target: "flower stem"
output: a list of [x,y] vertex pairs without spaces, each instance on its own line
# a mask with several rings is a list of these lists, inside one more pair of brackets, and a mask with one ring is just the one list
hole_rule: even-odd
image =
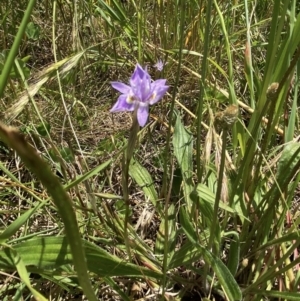
[[129,260],[131,262],[130,239],[128,233],[128,227],[130,214],[129,199],[128,185],[129,171],[129,167],[130,163],[135,147],[137,139],[137,135],[139,130],[139,125],[137,119],[137,108],[136,106],[133,116],[133,121],[129,136],[127,148],[124,152],[122,163],[122,180],[123,194],[123,198],[125,203],[125,207],[124,230],[124,240]]

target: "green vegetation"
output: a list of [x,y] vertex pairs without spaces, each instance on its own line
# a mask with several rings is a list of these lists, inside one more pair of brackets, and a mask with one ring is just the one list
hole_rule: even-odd
[[[135,0],[27,1],[5,0],[0,2],[0,243],[0,300],[9,300],[296,300],[300,300],[300,223],[299,206],[300,156],[298,104],[300,81],[300,2],[296,0],[286,1],[191,1]],[[121,94],[111,87],[111,81],[128,84],[137,63],[147,70],[153,80],[164,79],[169,87],[162,100],[151,106],[148,122],[141,128],[140,112],[109,112]]]

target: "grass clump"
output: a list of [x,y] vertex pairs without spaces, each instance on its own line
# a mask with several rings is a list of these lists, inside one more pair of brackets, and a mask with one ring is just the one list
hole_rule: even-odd
[[[0,127],[0,186],[1,206],[0,293],[3,300],[175,300],[299,300],[299,168],[300,156],[298,111],[300,39],[300,7],[297,1],[271,1],[225,3],[218,1],[120,1],[38,2],[3,1],[0,5],[0,71],[1,122]],[[113,114],[109,111],[123,93],[124,98]],[[146,123],[144,117],[149,104],[153,104]],[[133,72],[138,63],[140,67],[138,81]],[[160,91],[165,84],[169,87],[166,94]],[[156,95],[163,99],[154,105]],[[111,88],[111,81],[118,92]]]

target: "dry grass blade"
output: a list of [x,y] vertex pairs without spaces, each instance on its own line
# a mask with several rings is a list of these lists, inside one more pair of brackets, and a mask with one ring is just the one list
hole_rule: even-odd
[[86,52],[85,50],[69,58],[66,58],[62,60],[47,67],[43,70],[32,80],[33,82],[27,87],[26,91],[22,93],[18,100],[9,108],[4,112],[4,118],[10,123],[22,112],[29,101],[32,98],[38,93],[42,86],[50,80],[54,79],[56,75],[56,71],[59,71],[61,75],[67,74],[72,68],[76,67],[80,60]]

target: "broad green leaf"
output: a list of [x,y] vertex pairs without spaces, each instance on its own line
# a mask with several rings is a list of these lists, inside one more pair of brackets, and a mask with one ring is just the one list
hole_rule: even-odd
[[191,221],[190,217],[183,206],[181,206],[179,212],[180,219],[180,223],[185,233],[190,241],[195,244],[197,243],[198,239],[197,232],[196,234],[195,228]]
[[184,127],[181,121],[179,114],[177,114],[176,119],[174,130],[173,143],[174,153],[178,163],[181,170],[183,181],[183,191],[187,207],[187,211],[190,211],[192,206],[192,201],[190,197],[190,193],[192,192],[194,187],[192,178],[193,174],[193,157],[192,159],[193,151],[193,138],[192,134],[187,131]]
[[34,40],[38,40],[40,36],[40,33],[41,29],[39,25],[32,22],[29,22],[27,25],[26,30],[27,31],[25,31],[28,38]]
[[[32,266],[41,270],[50,269],[55,269],[64,265],[72,263],[72,255],[66,237],[41,237],[32,239],[13,245],[13,250],[10,248],[5,248],[0,251],[0,268],[5,269],[15,269],[15,263],[13,259],[12,252],[17,252],[22,260],[28,271],[29,271]],[[153,277],[157,279],[160,279],[162,275],[158,272],[154,271],[126,262],[95,245],[86,241],[82,240],[83,246],[85,251],[88,270],[102,277],[120,276],[129,277]]]
[[[203,199],[206,202],[212,205],[215,203],[215,194],[205,185],[200,183],[200,184],[197,185],[196,190],[197,193],[199,197]],[[235,213],[235,210],[234,210],[223,202],[221,201],[220,200],[220,205],[219,207],[224,210],[231,213]]]
[[285,179],[290,179],[294,176],[296,171],[295,168],[299,167],[300,157],[300,143],[296,142],[292,142],[287,144],[283,150],[282,154],[278,163],[278,168],[276,177],[279,184],[284,183],[289,183]]
[[276,180],[267,193],[265,194],[264,199],[270,204],[276,204],[282,196],[282,192],[287,188],[291,181],[297,174],[300,167],[300,143],[296,142],[289,142],[284,148],[278,163],[278,166],[276,176]]
[[9,128],[0,123],[0,137],[13,149],[14,149],[24,163],[26,167],[31,170],[45,187],[47,190],[58,210],[59,214],[63,221],[67,237],[71,247],[72,253],[74,259],[73,262],[77,271],[78,278],[85,294],[91,300],[96,300],[89,278],[87,275],[87,266],[85,260],[85,256],[75,214],[70,197],[65,190],[56,176],[51,171],[50,167],[26,141],[23,135],[13,128]]
[[[180,266],[184,266],[188,268],[195,262],[200,260],[198,259],[202,257],[202,252],[196,247],[194,243],[193,243],[189,240],[187,240],[173,255],[169,263],[168,268],[168,269],[172,269],[177,268]],[[206,235],[208,236],[208,232]]]
[[130,164],[129,169],[129,173],[130,175],[137,183],[142,189],[146,197],[149,198],[152,203],[156,208],[157,206],[158,195],[155,189],[154,182],[151,176],[147,170],[147,169],[142,166],[139,162],[133,159],[132,158]]
[[[197,204],[202,217],[203,217],[203,222],[208,226],[206,227],[211,228],[211,224],[213,220],[213,206],[211,203],[205,202],[203,198],[201,196],[197,198],[197,191],[193,191],[191,195],[193,202]],[[214,240],[215,250],[219,250],[220,249],[221,235],[220,225],[218,219],[216,222],[216,226],[214,236]]]
[[50,134],[51,125],[47,122],[43,121],[45,122],[39,124],[36,128],[36,129],[39,134],[40,135],[44,137],[48,136],[49,132]]
[[63,147],[60,151],[62,158],[68,163],[73,163],[75,159],[74,155],[71,149],[67,147]]
[[[215,194],[205,185],[200,183],[200,184],[197,185],[196,191],[199,197],[204,201],[213,205],[215,201]],[[243,215],[241,210],[237,210],[237,208],[234,209],[229,206],[223,202],[221,200],[220,203],[219,207],[225,211],[229,212],[230,213],[239,215],[242,219],[246,219],[247,218]]]
[[[10,72],[9,76],[14,79],[18,79],[21,77],[15,64],[17,63],[20,67],[21,68],[25,78],[27,79],[28,78],[30,74],[30,70],[26,65],[26,57],[24,61],[24,59],[16,58],[14,62],[14,64]],[[7,61],[9,55],[9,51],[7,50],[3,50],[0,54],[0,72],[3,70],[5,62]]]
[[[176,213],[174,204],[171,204],[169,208],[168,209],[168,217],[167,215],[168,221],[168,253],[170,257],[171,257],[175,249],[176,243],[175,236],[176,238]],[[159,231],[158,230],[155,246],[155,254],[157,255],[161,254],[160,255],[164,254],[165,242],[165,217],[161,222],[160,224]]]

